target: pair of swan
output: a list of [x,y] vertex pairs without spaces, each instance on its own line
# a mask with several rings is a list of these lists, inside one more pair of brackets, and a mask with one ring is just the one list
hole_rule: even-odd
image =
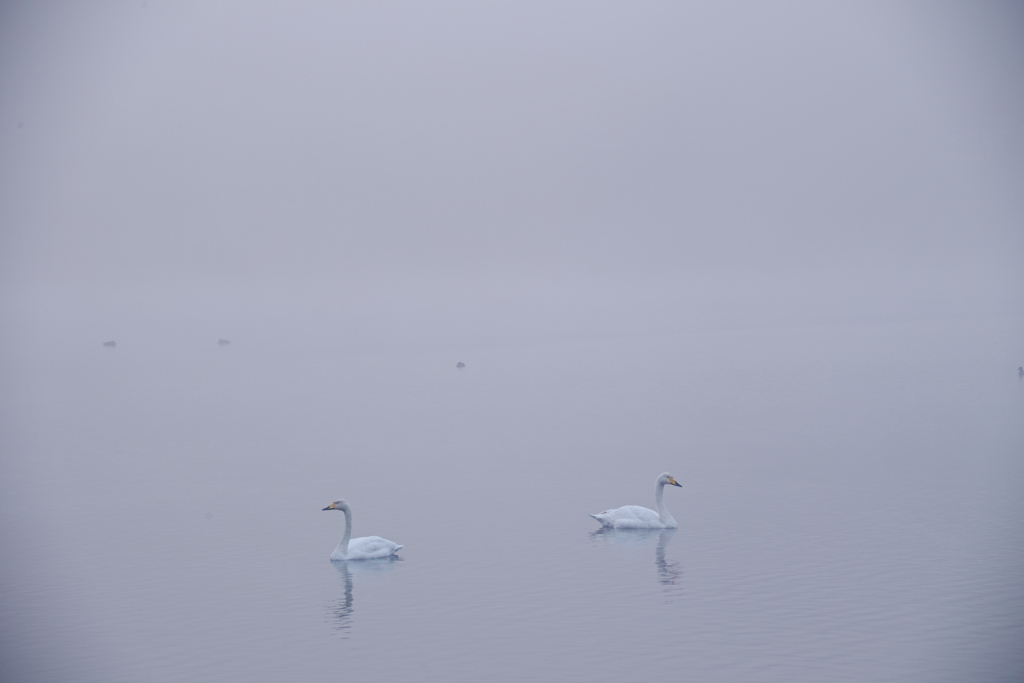
[[[639,506],[630,505],[590,515],[602,524],[602,528],[623,529],[674,529],[678,526],[676,521],[667,510],[663,498],[663,490],[666,485],[681,486],[670,473],[665,472],[657,478],[655,499],[657,511]],[[337,500],[322,510],[339,510],[345,513],[345,534],[331,556],[330,560],[355,560],[388,558],[396,554],[403,546],[377,536],[362,537],[351,540],[352,513],[349,503],[344,500]]]

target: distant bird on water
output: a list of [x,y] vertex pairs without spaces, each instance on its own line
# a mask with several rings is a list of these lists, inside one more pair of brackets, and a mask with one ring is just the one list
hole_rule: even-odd
[[223,346],[231,344],[231,341],[226,339],[220,338],[222,339],[218,339],[217,343],[219,346]]
[[467,366],[461,361],[457,363],[456,368],[461,370],[462,369]]
[[1020,366],[1018,369],[1018,377],[1020,378],[1024,378],[1024,366]]
[[104,348],[105,347],[112,348],[116,347],[116,342],[114,341],[107,341],[103,343]]

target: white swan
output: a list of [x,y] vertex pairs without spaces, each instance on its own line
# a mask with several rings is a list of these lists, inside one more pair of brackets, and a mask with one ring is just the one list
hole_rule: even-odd
[[403,546],[377,536],[362,537],[351,540],[351,508],[348,502],[344,500],[339,500],[322,509],[325,511],[330,510],[339,510],[345,513],[345,534],[331,555],[330,560],[356,560],[386,558],[396,554]]
[[656,502],[657,512],[640,506],[630,505],[604,511],[590,516],[599,521],[604,528],[629,529],[654,529],[677,528],[677,522],[668,511],[663,500],[663,490],[665,485],[681,486],[672,475],[666,472],[658,477],[656,487]]

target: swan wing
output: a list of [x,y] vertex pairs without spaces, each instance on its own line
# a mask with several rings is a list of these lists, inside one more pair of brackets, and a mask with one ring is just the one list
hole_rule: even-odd
[[631,505],[609,510],[591,516],[601,523],[606,528],[633,529],[659,529],[665,527],[656,511],[640,506]]
[[396,553],[403,546],[383,538],[376,536],[355,538],[349,542],[348,551],[345,559],[375,559],[388,557]]

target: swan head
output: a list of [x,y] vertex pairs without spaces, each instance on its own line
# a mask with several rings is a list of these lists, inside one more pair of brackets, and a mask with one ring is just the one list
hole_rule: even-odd
[[659,476],[657,483],[664,485],[671,485],[681,487],[681,484],[678,483],[674,477],[674,476],[667,472],[665,472]]
[[333,502],[328,506],[322,509],[322,511],[334,510],[345,511],[350,511],[349,504],[344,500],[338,500]]

